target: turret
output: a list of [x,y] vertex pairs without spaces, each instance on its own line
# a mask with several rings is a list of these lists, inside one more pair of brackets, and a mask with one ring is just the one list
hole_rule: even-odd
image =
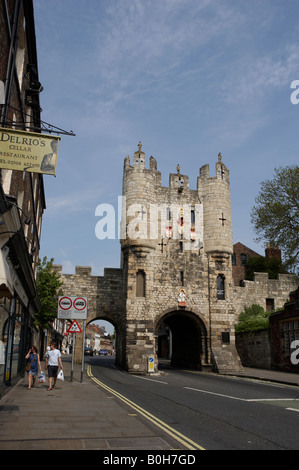
[[206,253],[233,253],[233,239],[232,232],[231,209],[230,184],[229,177],[229,171],[222,161],[222,155],[219,153],[216,165],[216,177],[209,177],[209,165],[204,165],[200,170],[200,176],[198,177],[197,186],[199,197],[203,204],[204,240],[204,249]]
[[136,255],[140,257],[144,257],[155,248],[155,242],[150,239],[150,210],[151,204],[156,204],[156,197],[157,181],[160,185],[161,176],[157,169],[157,163],[153,156],[150,157],[150,169],[145,168],[145,154],[141,149],[143,145],[139,141],[138,149],[134,154],[133,166],[130,165],[130,156],[126,157],[124,163],[123,188],[122,232],[123,236],[122,244],[122,248],[130,246]]

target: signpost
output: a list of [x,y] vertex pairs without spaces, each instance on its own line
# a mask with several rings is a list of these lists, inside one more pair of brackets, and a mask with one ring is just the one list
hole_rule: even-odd
[[60,296],[58,300],[58,319],[74,320],[70,326],[67,331],[67,333],[73,333],[72,361],[71,376],[71,381],[73,380],[74,360],[76,333],[82,333],[82,330],[78,324],[77,320],[83,320],[83,337],[82,344],[83,342],[82,353],[81,381],[83,381],[84,363],[85,339],[85,334],[87,314],[87,297],[64,296]]

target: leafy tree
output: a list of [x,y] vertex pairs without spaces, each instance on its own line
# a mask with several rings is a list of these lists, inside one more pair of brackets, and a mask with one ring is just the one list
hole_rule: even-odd
[[275,177],[271,180],[267,180],[261,183],[261,189],[259,194],[255,201],[256,205],[252,208],[251,215],[251,220],[254,226],[255,231],[258,236],[257,241],[265,240],[280,247],[283,253],[284,264],[287,269],[294,270],[298,269],[299,241],[299,166],[288,166],[275,169]]
[[243,332],[254,331],[269,328],[269,318],[270,312],[265,312],[261,306],[257,304],[252,304],[251,307],[246,307],[243,312],[239,316],[239,322],[235,326],[235,332]]
[[282,266],[281,260],[279,259],[260,256],[261,257],[253,257],[249,259],[246,264],[246,280],[254,280],[254,273],[258,272],[269,273],[269,279],[277,279],[279,274],[288,273]]
[[35,323],[42,328],[47,328],[51,322],[53,322],[57,315],[58,297],[60,289],[63,284],[60,275],[53,270],[53,265],[54,259],[52,258],[49,262],[45,256],[42,261],[39,258],[37,273],[37,288],[38,294],[41,304],[41,309],[35,316]]

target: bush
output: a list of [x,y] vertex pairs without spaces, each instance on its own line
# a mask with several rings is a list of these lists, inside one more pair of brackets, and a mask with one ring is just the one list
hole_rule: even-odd
[[240,313],[239,318],[239,322],[235,326],[235,332],[243,332],[254,331],[269,328],[269,318],[270,312],[265,312],[261,306],[256,304],[252,304],[251,307],[246,307],[243,312]]

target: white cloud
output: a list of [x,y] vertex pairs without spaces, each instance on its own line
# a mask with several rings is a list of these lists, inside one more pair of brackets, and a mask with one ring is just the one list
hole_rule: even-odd
[[206,60],[211,60],[203,49],[217,38],[220,44],[228,41],[234,26],[238,27],[242,21],[242,15],[227,4],[208,0],[199,2],[184,0],[148,1],[130,0],[130,2],[117,1],[109,3],[105,23],[100,19],[95,30],[95,41],[94,60],[90,68],[89,75],[97,70],[97,83],[92,87],[92,91],[98,97],[101,109],[105,111],[113,109],[118,103],[138,98],[142,93],[150,93],[162,86],[166,90],[174,89],[181,83],[185,83],[187,73],[193,70],[197,70],[194,79],[199,79],[199,72],[203,70]]
[[221,89],[227,101],[232,103],[240,100],[245,101],[249,101],[253,98],[259,98],[274,91],[278,88],[289,87],[292,80],[298,73],[299,44],[288,44],[280,51],[273,51],[269,54],[256,57],[245,56],[242,60],[236,63],[229,77],[226,77],[222,83]]
[[88,190],[85,186],[84,190],[80,189],[71,191],[71,192],[62,194],[52,197],[51,196],[47,198],[47,207],[46,211],[47,215],[60,215],[64,217],[68,215],[88,210],[94,211],[95,204],[98,200],[101,192],[98,187],[89,189]]

